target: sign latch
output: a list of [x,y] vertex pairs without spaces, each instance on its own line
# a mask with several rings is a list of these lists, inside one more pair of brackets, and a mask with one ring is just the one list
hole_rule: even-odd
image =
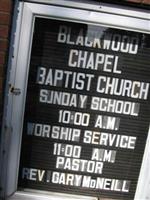
[[20,95],[21,93],[21,89],[19,88],[11,87],[10,92],[14,94],[15,95]]

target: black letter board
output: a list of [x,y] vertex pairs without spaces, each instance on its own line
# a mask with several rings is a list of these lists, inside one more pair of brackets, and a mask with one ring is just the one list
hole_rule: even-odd
[[36,189],[50,191],[87,195],[104,198],[125,199],[129,199],[133,200],[135,193],[145,147],[148,132],[150,117],[149,102],[150,52],[149,43],[150,37],[146,34],[95,25],[54,20],[48,19],[36,18],[35,23],[29,73],[24,120],[22,146],[20,166],[19,187]]

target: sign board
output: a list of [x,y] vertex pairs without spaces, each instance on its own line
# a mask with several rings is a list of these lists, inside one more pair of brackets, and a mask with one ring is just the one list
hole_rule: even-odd
[[93,196],[101,198],[122,199],[133,200],[135,194],[147,137],[149,127],[150,115],[150,109],[149,104],[150,100],[149,85],[150,70],[149,66],[150,60],[150,38],[148,34],[91,24],[36,17],[33,38],[28,82],[26,100],[24,119],[22,144],[19,179],[18,184],[19,187],[74,194],[79,194]]

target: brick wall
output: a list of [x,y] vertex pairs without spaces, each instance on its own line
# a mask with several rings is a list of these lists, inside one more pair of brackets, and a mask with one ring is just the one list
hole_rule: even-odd
[[[114,4],[125,5],[135,7],[143,8],[148,9],[150,9],[150,0],[100,0],[101,1],[99,2],[108,3]],[[95,0],[95,1],[99,1],[99,0]]]
[[128,2],[138,3],[143,4],[149,4],[150,6],[150,0],[125,0]]
[[8,50],[9,40],[9,36],[11,24],[12,6],[12,0],[0,0],[0,121],[1,119],[2,111],[3,107],[2,106],[3,98],[4,94],[3,93],[4,81],[6,69],[7,63]]

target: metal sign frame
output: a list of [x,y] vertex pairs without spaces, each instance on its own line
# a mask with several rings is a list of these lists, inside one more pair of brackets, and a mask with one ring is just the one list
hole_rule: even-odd
[[[74,1],[68,2],[67,0],[37,1],[33,0],[29,2],[21,2],[17,4],[17,8],[19,11],[16,22],[13,28],[12,41],[13,48],[10,49],[10,54],[8,70],[8,76],[7,80],[4,113],[2,135],[1,141],[2,145],[1,146],[1,185],[2,189],[1,194],[2,197],[7,197],[14,193],[17,189],[17,184],[19,165],[20,152],[22,136],[22,132],[26,94],[28,77],[30,56],[31,52],[32,38],[34,27],[34,21],[36,16],[47,18],[71,21],[74,22],[85,22],[85,23],[111,27],[150,34],[150,13],[145,10],[131,10],[127,7],[117,7],[113,5],[102,4],[98,4],[84,3]],[[150,178],[150,173],[148,169],[150,165],[150,131],[149,131],[139,179],[135,196],[135,200],[142,199],[142,200],[150,198],[149,190]],[[49,4],[37,4],[42,2]]]

